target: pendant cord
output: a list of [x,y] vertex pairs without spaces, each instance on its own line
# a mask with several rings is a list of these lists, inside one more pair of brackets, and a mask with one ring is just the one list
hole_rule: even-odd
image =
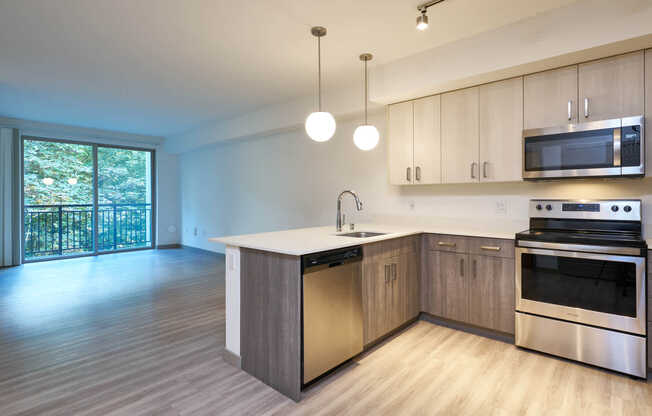
[[367,112],[368,92],[367,69],[367,60],[365,60],[364,63],[364,81],[365,85],[364,94],[364,115],[365,123],[363,124],[367,125],[368,124],[367,119]]
[[320,43],[321,37],[318,37],[318,109],[320,113],[322,110],[321,87],[321,50]]

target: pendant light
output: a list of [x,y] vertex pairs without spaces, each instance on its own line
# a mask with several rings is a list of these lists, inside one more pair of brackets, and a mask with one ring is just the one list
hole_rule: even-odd
[[311,34],[317,38],[318,42],[318,111],[310,114],[307,118],[305,124],[305,128],[308,135],[312,140],[319,142],[328,141],[334,135],[336,128],[336,122],[332,115],[328,112],[322,111],[321,86],[321,48],[320,44],[321,38],[326,35],[327,31],[324,27],[317,26],[311,28]]
[[360,149],[366,151],[375,148],[379,140],[379,133],[376,127],[368,124],[367,108],[368,100],[367,62],[373,58],[373,54],[367,53],[360,55],[360,59],[364,64],[364,124],[357,127],[354,133],[353,139],[356,146]]

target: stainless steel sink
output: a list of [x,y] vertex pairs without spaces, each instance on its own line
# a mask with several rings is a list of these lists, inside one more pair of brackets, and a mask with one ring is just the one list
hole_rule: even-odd
[[365,238],[378,236],[387,234],[388,233],[374,232],[356,231],[358,232],[353,232],[342,234],[338,234],[338,236],[352,237],[359,238]]

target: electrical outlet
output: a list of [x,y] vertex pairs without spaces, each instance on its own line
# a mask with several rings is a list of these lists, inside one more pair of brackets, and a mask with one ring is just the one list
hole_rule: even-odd
[[507,211],[506,202],[504,201],[497,201],[495,205],[495,213],[498,215],[506,215]]

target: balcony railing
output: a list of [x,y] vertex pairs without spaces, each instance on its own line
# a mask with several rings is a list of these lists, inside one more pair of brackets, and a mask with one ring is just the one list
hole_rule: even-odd
[[[26,205],[24,210],[25,254],[26,260],[48,257],[91,253],[95,252],[94,241],[93,204],[73,204],[71,205]],[[98,204],[97,251],[102,252],[151,246],[151,204]]]

